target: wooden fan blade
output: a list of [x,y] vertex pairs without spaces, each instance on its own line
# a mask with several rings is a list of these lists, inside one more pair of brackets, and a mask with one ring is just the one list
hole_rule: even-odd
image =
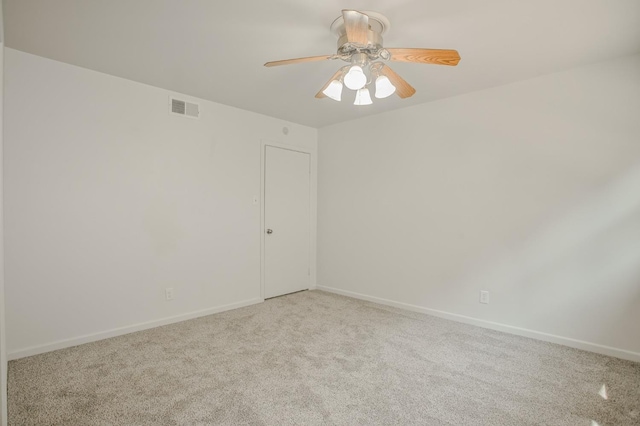
[[385,65],[380,72],[387,77],[396,88],[396,92],[400,98],[407,98],[412,96],[416,91],[414,88],[387,65]]
[[323,92],[329,85],[332,81],[338,79],[341,74],[342,74],[343,70],[341,69],[334,74],[320,90],[315,96],[316,98],[320,99],[326,97],[326,96]]
[[342,10],[343,18],[348,42],[359,44],[366,46],[368,43],[368,30],[369,32],[368,16],[360,12],[353,10]]
[[386,50],[390,52],[392,61],[407,62],[413,62],[429,64],[456,66],[460,60],[460,56],[456,50],[434,49],[410,48],[387,48]]
[[300,63],[320,61],[323,60],[330,59],[332,55],[327,55],[323,56],[318,56],[299,58],[283,60],[268,62],[264,64],[265,67],[269,67],[285,65]]

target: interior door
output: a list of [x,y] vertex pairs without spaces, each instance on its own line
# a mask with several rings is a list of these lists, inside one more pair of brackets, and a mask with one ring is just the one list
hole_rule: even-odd
[[265,145],[265,196],[264,200],[265,216],[265,242],[264,297],[269,298],[309,288],[310,272],[310,154]]

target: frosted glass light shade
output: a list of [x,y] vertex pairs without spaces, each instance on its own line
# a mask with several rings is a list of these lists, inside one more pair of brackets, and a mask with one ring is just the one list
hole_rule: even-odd
[[328,97],[337,101],[341,101],[341,95],[343,88],[343,84],[337,80],[332,80],[325,90],[323,90],[323,94],[324,94]]
[[375,93],[375,97],[380,99],[385,98],[393,94],[396,90],[396,88],[390,81],[387,76],[379,76],[376,80],[375,84],[376,88]]
[[368,105],[372,104],[372,102],[368,88],[362,88],[358,90],[357,89],[354,105]]
[[357,90],[363,88],[367,82],[367,78],[360,66],[355,65],[351,67],[347,74],[344,77],[344,85],[348,88],[352,90]]

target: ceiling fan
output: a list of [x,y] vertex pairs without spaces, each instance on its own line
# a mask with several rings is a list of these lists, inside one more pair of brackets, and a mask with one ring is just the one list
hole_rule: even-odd
[[375,98],[385,98],[396,92],[400,98],[408,98],[417,91],[383,61],[408,62],[454,66],[458,64],[460,57],[456,50],[413,48],[384,48],[382,36],[390,27],[389,19],[376,12],[363,12],[352,10],[343,10],[342,15],[331,24],[331,31],[338,36],[338,48],[336,54],[283,60],[264,63],[264,66],[269,67],[299,63],[339,59],[349,63],[338,70],[316,95],[316,98],[328,97],[337,101],[341,100],[343,86],[356,91],[355,105],[368,105],[372,103],[368,87],[375,80]]

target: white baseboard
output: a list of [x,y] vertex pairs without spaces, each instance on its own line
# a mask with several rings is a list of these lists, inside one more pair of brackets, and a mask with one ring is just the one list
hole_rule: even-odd
[[9,360],[14,360],[43,353],[70,347],[131,333],[157,327],[192,319],[213,314],[244,307],[263,302],[265,299],[257,298],[247,300],[225,305],[187,313],[165,318],[112,329],[105,331],[57,341],[55,342],[21,349],[7,354]]
[[565,337],[559,336],[537,331],[489,321],[452,313],[427,308],[419,306],[376,297],[330,287],[318,285],[316,289],[350,297],[430,315],[446,319],[478,326],[481,327],[562,345],[588,351],[632,361],[640,362],[640,353],[625,350]]

